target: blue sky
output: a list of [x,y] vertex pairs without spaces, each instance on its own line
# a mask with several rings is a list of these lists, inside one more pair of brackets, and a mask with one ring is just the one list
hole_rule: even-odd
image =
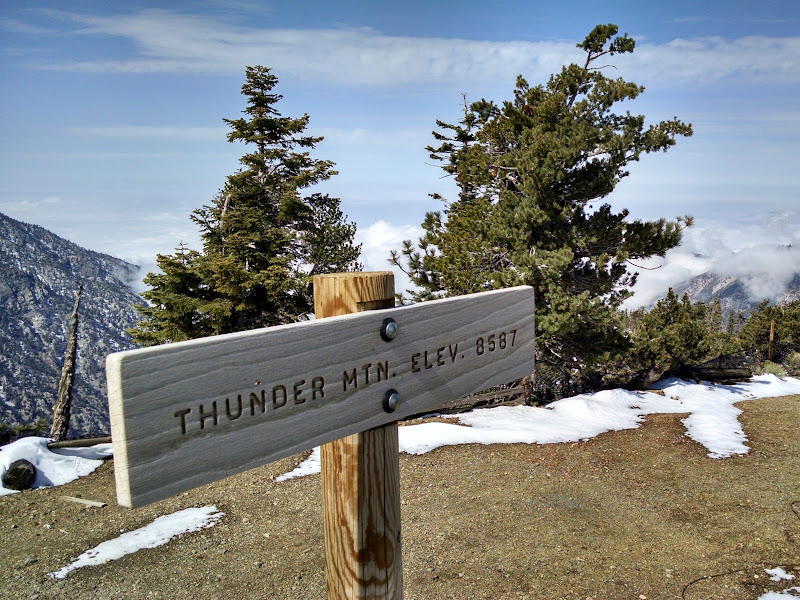
[[[452,194],[452,185],[429,161],[425,149],[436,120],[457,121],[464,93],[469,100],[510,98],[517,73],[536,84],[581,55],[574,46],[598,23],[614,22],[638,41],[635,55],[614,59],[614,73],[646,86],[646,91],[629,109],[654,121],[675,116],[693,124],[695,135],[667,153],[644,157],[608,200],[615,209],[628,208],[635,218],[653,218],[692,214],[698,219],[682,250],[671,255],[663,269],[645,276],[639,297],[644,299],[657,288],[713,264],[713,258],[774,241],[800,244],[800,101],[800,2],[779,2],[603,2],[260,2],[211,0],[203,2],[0,2],[0,212],[47,228],[82,245],[150,266],[157,252],[170,252],[181,240],[196,246],[197,231],[188,214],[209,201],[236,167],[244,147],[226,142],[222,117],[237,118],[245,104],[240,92],[245,65],[268,65],[279,78],[280,110],[286,115],[310,114],[312,132],[325,136],[316,156],[335,161],[340,174],[318,189],[341,198],[344,211],[357,222],[368,269],[384,269],[388,249],[415,235],[426,211],[442,208],[428,193]],[[696,262],[696,253],[708,254],[710,263]]]

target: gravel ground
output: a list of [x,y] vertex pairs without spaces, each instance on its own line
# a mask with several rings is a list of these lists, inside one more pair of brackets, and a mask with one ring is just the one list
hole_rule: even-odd
[[[785,590],[800,581],[800,396],[744,402],[741,420],[752,451],[748,455],[721,460],[707,458],[705,449],[686,437],[678,415],[652,415],[640,429],[609,433],[575,444],[470,446],[445,447],[421,456],[401,455],[405,597],[414,600],[471,599],[614,600],[619,599],[754,600],[766,590]],[[35,490],[0,498],[0,597],[54,599],[236,599],[240,598],[325,599],[320,479],[318,475],[276,484],[273,479],[299,462],[299,455],[133,511],[116,506],[111,461],[90,476],[58,488]],[[47,577],[86,550],[172,511],[213,504],[226,514],[216,527],[176,538],[163,547],[141,551],[105,565],[80,569],[59,581]],[[772,583],[762,569],[782,566],[797,579]],[[64,501],[63,494],[107,502],[107,507],[95,508]]]

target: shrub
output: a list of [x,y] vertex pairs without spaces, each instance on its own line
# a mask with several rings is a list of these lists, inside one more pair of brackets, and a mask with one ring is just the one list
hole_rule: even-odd
[[0,423],[0,445],[4,445],[23,437],[35,436],[42,437],[47,436],[48,424],[45,420],[40,418],[36,422],[23,425],[10,426],[4,423]]
[[767,360],[762,363],[761,370],[761,374],[770,374],[774,375],[778,377],[785,377],[787,373],[783,366],[779,364]]
[[785,359],[785,366],[789,372],[793,374],[800,373],[800,352],[794,352]]

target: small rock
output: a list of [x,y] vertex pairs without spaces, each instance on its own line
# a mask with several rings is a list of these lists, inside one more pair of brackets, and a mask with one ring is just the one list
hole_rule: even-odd
[[37,558],[33,556],[27,556],[23,561],[24,566],[27,566],[34,563],[39,562]]
[[36,471],[35,466],[29,461],[22,458],[11,463],[2,478],[2,483],[5,488],[18,491],[29,489],[35,477]]

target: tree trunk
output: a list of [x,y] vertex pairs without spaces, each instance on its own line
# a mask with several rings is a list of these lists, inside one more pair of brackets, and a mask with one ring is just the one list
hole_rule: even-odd
[[57,441],[65,440],[69,428],[72,394],[77,354],[78,312],[83,286],[79,285],[70,322],[70,329],[66,352],[57,394],[57,398],[53,414],[53,420],[50,432],[50,437]]
[[773,346],[775,330],[775,320],[771,321],[769,339],[768,356],[768,360],[772,362],[773,356]]

